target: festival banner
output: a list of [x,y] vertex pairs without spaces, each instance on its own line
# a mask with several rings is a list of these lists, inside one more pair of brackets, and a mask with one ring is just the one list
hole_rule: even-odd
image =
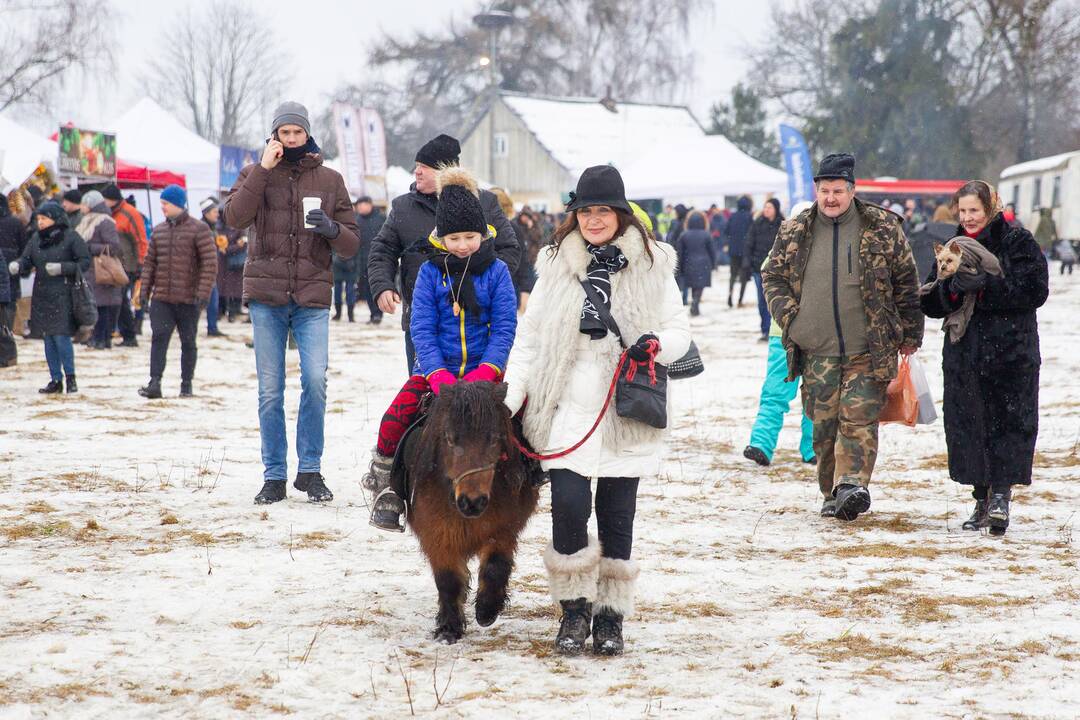
[[386,201],[385,177],[388,165],[384,127],[378,112],[370,108],[359,108],[342,103],[335,103],[333,107],[334,124],[339,153],[339,158],[346,186],[353,197],[368,195],[377,203]]
[[785,166],[788,176],[789,198],[789,208],[802,201],[815,201],[815,195],[813,186],[810,156],[804,137],[796,128],[780,123],[779,130],[780,145],[783,154]]
[[114,178],[116,174],[116,135],[102,132],[61,126],[58,135],[58,168],[60,173],[71,174],[87,178]]

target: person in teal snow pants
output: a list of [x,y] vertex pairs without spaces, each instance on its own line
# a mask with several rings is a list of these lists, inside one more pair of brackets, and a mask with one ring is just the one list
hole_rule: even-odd
[[[769,332],[767,371],[760,395],[759,408],[751,434],[750,443],[743,451],[743,456],[763,466],[770,465],[785,416],[798,391],[799,381],[785,382],[788,374],[786,353],[781,341],[781,329],[774,319]],[[805,463],[816,463],[812,440],[813,429],[811,420],[802,412],[800,454]]]

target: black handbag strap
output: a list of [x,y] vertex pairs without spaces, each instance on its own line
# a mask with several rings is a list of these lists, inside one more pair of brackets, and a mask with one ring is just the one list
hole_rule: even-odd
[[588,298],[594,307],[601,320],[610,331],[614,333],[623,349],[628,348],[617,323],[606,306],[602,301],[592,284],[587,280],[581,280],[580,282]]

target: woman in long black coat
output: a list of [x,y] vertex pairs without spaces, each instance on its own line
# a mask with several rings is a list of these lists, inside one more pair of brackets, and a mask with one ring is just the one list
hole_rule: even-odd
[[31,331],[44,337],[45,354],[52,380],[38,392],[51,394],[63,392],[62,380],[66,376],[68,393],[77,392],[72,337],[78,329],[73,314],[71,295],[71,282],[78,272],[86,273],[91,263],[89,251],[80,235],[68,227],[67,215],[59,204],[50,200],[37,209],[37,230],[18,260],[12,262],[8,268],[13,275],[28,276],[32,270],[36,271],[33,288],[30,321]]
[[715,250],[711,235],[706,229],[705,216],[700,212],[693,212],[687,218],[685,231],[678,236],[676,247],[679,264],[679,274],[684,288],[689,288],[692,296],[690,315],[695,316],[700,315],[700,304],[704,288],[711,286],[712,271],[716,264]]
[[[999,259],[1003,276],[958,272],[921,298],[922,309],[927,316],[940,319],[960,308],[967,294],[976,294],[974,313],[962,337],[954,344],[946,337],[943,353],[944,395],[944,422],[951,480],[973,487],[975,510],[963,527],[969,531],[989,527],[992,534],[1002,535],[1008,527],[1012,485],[1030,485],[1038,422],[1039,371],[1041,362],[1036,311],[1048,297],[1048,271],[1046,259],[1029,231],[1009,225],[1002,215],[996,194],[988,183],[973,180],[960,188],[952,200],[960,215],[959,233],[976,240]],[[931,284],[938,278],[936,266],[928,279]]]

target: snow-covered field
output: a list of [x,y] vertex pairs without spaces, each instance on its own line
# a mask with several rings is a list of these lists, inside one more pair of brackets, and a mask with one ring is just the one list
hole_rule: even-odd
[[[251,504],[261,482],[253,355],[244,345],[250,326],[224,324],[228,339],[201,339],[195,400],[177,400],[179,348],[174,338],[164,400],[147,402],[134,392],[146,379],[148,348],[76,353],[81,395],[43,398],[35,391],[48,380],[39,341],[20,343],[20,365],[0,372],[0,717],[29,717],[367,717],[746,717],[1064,718],[1080,716],[1080,576],[1072,528],[1080,526],[1079,280],[1058,277],[1054,263],[1050,303],[1040,312],[1043,354],[1041,426],[1034,484],[1017,492],[1012,527],[1002,540],[959,530],[970,496],[948,480],[942,424],[914,429],[885,426],[870,513],[847,525],[821,519],[814,470],[797,459],[797,413],[790,412],[775,465],[763,471],[742,458],[765,365],[752,298],[742,310],[723,308],[724,270],[693,325],[708,373],[676,388],[681,409],[663,477],[641,483],[635,554],[642,566],[637,617],[627,622],[628,653],[618,659],[561,658],[550,651],[556,624],[540,556],[550,534],[545,497],[522,542],[509,611],[491,628],[470,627],[464,642],[447,648],[430,640],[437,592],[414,539],[369,528],[359,481],[381,412],[403,378],[402,337],[393,320],[377,327],[333,323],[324,474],[338,498],[329,506],[310,506],[290,487],[289,501],[265,509]],[[931,320],[923,356],[939,399],[941,333]],[[292,351],[288,406],[294,419],[299,380]]]

